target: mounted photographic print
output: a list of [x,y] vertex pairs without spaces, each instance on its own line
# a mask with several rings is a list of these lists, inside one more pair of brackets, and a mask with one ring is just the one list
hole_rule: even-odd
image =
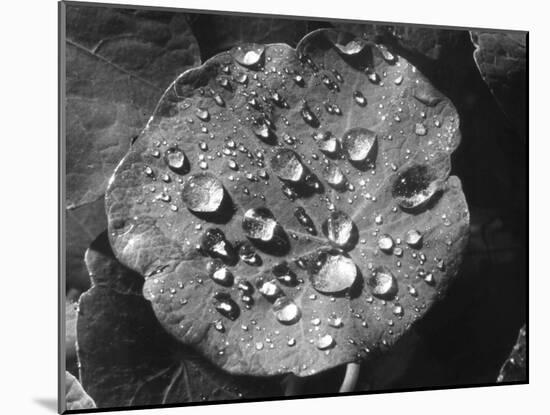
[[60,215],[62,223],[60,257],[60,412],[125,409],[464,387],[527,382],[527,32],[338,20],[288,16],[281,17],[89,3],[60,2]]

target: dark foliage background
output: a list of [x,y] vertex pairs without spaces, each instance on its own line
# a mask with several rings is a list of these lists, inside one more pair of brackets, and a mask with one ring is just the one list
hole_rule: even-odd
[[[406,26],[384,26],[260,17],[106,9],[98,13],[88,8],[69,6],[67,17],[67,68],[68,96],[82,108],[66,107],[71,121],[71,110],[75,121],[67,126],[67,174],[78,178],[89,173],[71,169],[72,164],[85,163],[102,166],[100,178],[92,181],[77,179],[68,194],[67,223],[67,297],[69,302],[77,300],[91,285],[84,261],[84,251],[105,228],[105,216],[102,198],[107,178],[147,119],[164,88],[180,72],[242,42],[285,43],[294,46],[308,32],[321,27],[338,27],[388,44],[419,68],[437,88],[450,98],[460,114],[462,143],[453,156],[453,173],[461,179],[471,214],[470,240],[461,270],[445,301],[437,305],[388,353],[364,363],[357,391],[469,385],[495,382],[502,366],[516,342],[519,329],[525,324],[527,316],[527,137],[525,121],[504,110],[510,103],[500,104],[484,79],[473,57],[475,46],[467,30],[454,31]],[[338,368],[301,381],[300,389],[303,394],[332,393],[338,390],[345,369]],[[512,108],[525,106],[525,46],[523,60],[516,63],[524,75],[514,78],[508,88],[521,90],[512,96]],[[124,114],[124,124],[110,119],[99,110],[105,103],[117,106],[117,115]],[[111,88],[113,76],[109,71],[132,76],[130,85]],[[68,306],[68,345],[74,344],[74,306]],[[67,350],[67,369],[78,378],[74,347]],[[84,73],[81,66],[91,67],[82,59],[92,59],[96,73]],[[98,140],[86,144],[87,154],[83,160],[82,145],[87,140]],[[98,82],[85,83],[82,78],[95,76]],[[116,143],[105,139],[116,136]]]

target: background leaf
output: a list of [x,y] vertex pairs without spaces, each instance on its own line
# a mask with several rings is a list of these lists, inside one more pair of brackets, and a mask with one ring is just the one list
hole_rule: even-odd
[[524,325],[519,332],[517,340],[508,358],[503,365],[496,382],[523,382],[527,381],[527,351],[526,326]]
[[83,255],[90,243],[106,226],[103,197],[107,181],[120,159],[128,150],[132,140],[144,126],[164,90],[173,78],[188,68],[199,63],[198,46],[187,24],[184,13],[142,11],[129,9],[88,6],[66,5],[66,188],[67,218],[66,247],[67,291],[74,290],[71,296],[75,297],[90,286],[83,262]]
[[86,254],[86,261],[93,283],[92,288],[81,296],[77,323],[78,345],[78,354],[82,384],[101,408],[193,402],[211,400],[230,400],[282,394],[276,380],[272,382],[264,380],[230,376],[205,361],[189,348],[178,343],[161,328],[152,311],[150,303],[141,296],[143,278],[120,264],[114,257],[108,242],[106,233],[102,233],[93,243]]
[[510,118],[518,133],[525,138],[527,115],[527,34],[518,32],[502,32],[472,31],[470,35],[475,46],[474,58],[481,74],[494,96],[505,112]]
[[[107,205],[113,250],[122,262],[146,277],[144,291],[161,323],[174,337],[196,348],[221,367],[231,372],[266,375],[289,371],[304,377],[370,355],[371,350],[388,348],[443,294],[456,272],[466,240],[469,213],[457,177],[449,177],[450,153],[459,145],[458,116],[450,101],[435,89],[420,72],[401,57],[369,44],[352,55],[343,55],[331,41],[332,31],[319,31],[307,36],[298,46],[298,54],[286,45],[268,45],[257,68],[237,63],[248,47],[219,55],[177,79],[162,100],[153,119],[118,168],[108,190]],[[256,243],[261,260],[254,267],[242,261],[227,266],[235,277],[254,283],[275,278],[271,270],[285,258],[302,284],[280,288],[302,310],[299,324],[281,325],[275,317],[272,302],[255,290],[252,306],[246,307],[237,284],[225,289],[208,277],[207,267],[211,259],[196,250],[208,227],[221,227],[229,243],[238,248],[246,242],[241,223],[244,211],[263,206],[269,207],[287,235],[282,252]],[[332,210],[347,212],[360,232],[344,249],[359,269],[358,283],[348,294],[322,295],[313,288],[311,276],[292,261],[314,262],[320,251],[331,247],[322,226]],[[161,156],[177,147],[188,156],[191,174],[206,170],[212,172],[225,187],[230,207],[211,217],[192,214],[182,202],[182,183],[190,177],[172,172]],[[375,156],[366,164],[350,163],[342,152],[325,158],[311,134],[329,132],[340,140],[355,126],[374,129],[378,138]],[[429,182],[441,184],[439,195],[413,214],[398,207],[394,195],[395,183],[410,171],[430,162]],[[290,201],[284,195],[272,159],[282,148],[295,150],[318,186],[297,188]],[[373,299],[372,280],[384,266],[395,275],[397,292],[384,299]],[[211,303],[219,290],[227,293],[237,303],[241,314],[234,319],[222,317]],[[328,163],[339,168],[348,179],[345,189],[332,189],[323,172]],[[318,232],[312,236],[293,215],[297,207],[304,208]],[[412,248],[405,243],[405,233],[416,228],[425,236],[422,248]],[[390,234],[399,249],[383,252],[377,245],[384,234]],[[271,133],[262,142],[257,131],[268,124]],[[327,347],[318,346],[327,333],[334,342]],[[250,50],[264,50],[257,45],[249,45]],[[336,317],[341,318],[341,324],[330,323]],[[357,91],[366,99],[359,103]]]
[[217,54],[228,50],[237,45],[250,42],[254,43],[285,43],[295,48],[300,39],[308,33],[316,29],[329,26],[328,22],[311,20],[276,18],[267,16],[263,17],[214,14],[193,14],[187,15],[195,37],[200,45],[201,58],[204,61]]

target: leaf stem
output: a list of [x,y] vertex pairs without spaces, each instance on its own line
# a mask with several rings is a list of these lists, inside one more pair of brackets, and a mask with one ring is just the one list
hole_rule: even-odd
[[347,364],[344,378],[339,390],[340,393],[348,392],[352,392],[355,388],[358,378],[360,370],[360,366],[359,363],[352,363]]

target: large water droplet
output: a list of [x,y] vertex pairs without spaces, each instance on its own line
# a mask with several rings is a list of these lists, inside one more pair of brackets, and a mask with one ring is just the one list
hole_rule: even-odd
[[313,286],[317,291],[327,294],[341,292],[351,287],[355,281],[357,276],[357,268],[355,264],[350,258],[338,253],[333,254],[328,252],[322,252],[317,258],[310,272],[310,279]]
[[373,295],[380,298],[385,299],[390,299],[394,297],[397,292],[398,288],[397,282],[390,270],[384,267],[378,267],[373,271],[373,275],[369,278],[368,283],[369,286]]
[[303,178],[305,170],[303,165],[297,153],[289,149],[279,149],[271,159],[271,167],[273,171],[280,179],[292,182],[298,182]]
[[356,230],[353,222],[347,214],[341,211],[334,211],[329,215],[325,225],[327,238],[334,244],[339,247],[343,247],[351,242]]
[[264,241],[264,242],[271,241],[275,233],[278,224],[270,210],[264,207],[250,209],[244,213],[242,224],[242,228],[246,236],[253,239]]
[[185,154],[177,147],[167,149],[164,155],[165,161],[170,169],[175,172],[181,174],[185,173],[188,169],[188,163]]
[[424,205],[434,196],[438,189],[437,181],[427,166],[419,165],[415,165],[398,175],[392,186],[392,195],[403,209],[415,209]]
[[288,325],[296,323],[301,317],[301,312],[298,306],[291,300],[286,297],[279,297],[275,302],[273,306],[277,320],[283,324],[288,324]]
[[195,212],[216,212],[222,204],[224,197],[224,189],[222,184],[214,175],[204,172],[206,173],[200,173],[190,176],[184,184],[182,190],[182,198],[187,208]]
[[198,110],[197,108],[196,114],[197,118],[198,118],[202,121],[207,121],[210,119],[210,115],[208,110],[199,108]]
[[258,64],[262,58],[265,51],[265,46],[260,44],[252,43],[248,43],[239,46],[233,49],[231,53],[233,57],[237,62],[243,66],[248,67],[254,66]]
[[232,320],[236,320],[240,314],[240,310],[238,306],[232,299],[228,293],[218,292],[214,294],[214,306],[217,311],[224,316]]
[[358,127],[347,131],[342,138],[343,147],[347,154],[349,160],[356,162],[362,162],[366,160],[375,146],[377,139],[376,134],[372,131],[365,128]]

